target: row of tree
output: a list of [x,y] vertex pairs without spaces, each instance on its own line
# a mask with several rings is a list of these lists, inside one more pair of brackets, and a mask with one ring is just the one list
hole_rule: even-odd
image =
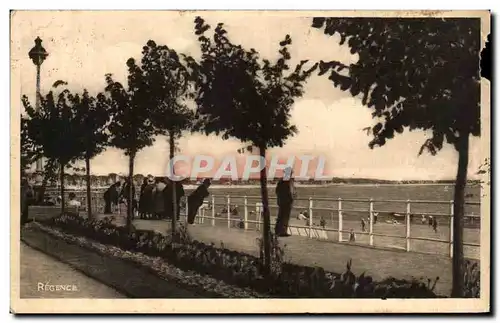
[[[463,289],[463,226],[464,200],[469,150],[469,137],[480,135],[479,57],[480,41],[480,21],[463,19],[313,18],[312,27],[323,30],[326,35],[340,34],[340,44],[347,42],[353,54],[357,53],[360,60],[348,66],[336,61],[315,63],[306,68],[307,59],[292,67],[289,47],[293,41],[288,34],[279,44],[278,58],[273,61],[260,57],[257,51],[232,43],[221,23],[208,35],[211,28],[202,18],[196,17],[194,30],[202,53],[198,60],[150,40],[144,47],[140,64],[131,58],[127,61],[128,81],[126,86],[115,81],[111,75],[105,75],[106,88],[94,98],[85,91],[76,95],[65,89],[57,95],[54,90],[41,99],[41,110],[35,111],[25,96],[23,102],[28,115],[22,119],[22,146],[28,163],[41,156],[48,157],[48,170],[59,167],[62,180],[66,166],[79,159],[86,160],[87,179],[90,175],[90,159],[108,146],[122,149],[129,158],[129,180],[134,177],[134,159],[140,150],[151,145],[157,135],[167,136],[170,148],[170,159],[175,155],[177,139],[187,130],[219,135],[224,139],[237,138],[244,144],[244,150],[257,150],[264,158],[269,147],[282,147],[288,138],[298,132],[290,122],[290,112],[295,100],[303,95],[303,85],[313,73],[328,76],[335,86],[361,99],[362,103],[372,109],[372,116],[380,122],[366,130],[374,137],[369,147],[382,146],[397,133],[417,129],[428,130],[432,135],[421,148],[436,154],[446,141],[454,146],[459,156],[455,189],[454,219],[453,296],[460,296]],[[264,224],[265,267],[270,269],[270,220],[266,172],[265,167],[260,174]],[[190,100],[195,101],[195,109],[187,108]],[[87,180],[87,193],[91,180]],[[173,216],[173,231],[176,226]]]

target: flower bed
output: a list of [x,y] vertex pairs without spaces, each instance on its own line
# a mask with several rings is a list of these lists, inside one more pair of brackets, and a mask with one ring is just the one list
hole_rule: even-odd
[[[171,271],[180,270],[179,279],[185,274],[203,273],[234,287],[238,286],[244,293],[236,297],[270,297],[337,298],[427,298],[438,297],[434,292],[430,282],[412,281],[390,278],[376,283],[371,277],[363,274],[358,277],[351,271],[351,261],[347,264],[345,273],[339,274],[328,272],[318,267],[308,267],[287,263],[281,263],[277,266],[273,266],[273,272],[267,279],[262,275],[260,258],[191,240],[186,235],[181,239],[181,243],[173,243],[171,237],[156,232],[144,230],[133,230],[130,234],[126,228],[112,225],[111,220],[93,221],[70,215],[63,215],[44,222],[49,226],[80,237],[74,237],[52,229],[43,228],[53,233],[108,253],[111,252],[115,256],[134,260],[155,269],[159,274],[163,272],[161,268],[167,268]],[[100,243],[90,241],[81,237],[87,237]],[[192,281],[190,277],[183,282],[188,283]]]
[[[54,228],[42,225],[39,223],[33,222],[25,227],[25,230],[40,232],[53,239],[60,240],[96,253],[104,257],[112,257],[132,264],[174,284],[186,290],[212,298],[246,298],[267,297],[252,290],[240,288],[236,286],[229,285],[212,277],[191,271],[185,271],[168,264],[158,257],[153,257],[137,252],[126,251],[117,247],[102,244],[94,241],[86,237],[76,236],[62,232]],[[46,248],[39,249],[37,245],[33,245],[33,234],[31,233],[28,245],[38,249],[43,252],[47,252]],[[124,281],[118,285],[128,285],[129,278],[124,275]],[[141,293],[140,298],[152,297],[141,292]],[[126,291],[129,297],[140,297]],[[46,244],[46,240],[41,240],[37,244]],[[113,286],[121,291],[124,289],[119,286]],[[84,272],[94,278],[92,273]],[[167,297],[176,297],[175,293]],[[97,279],[105,283],[107,282]]]

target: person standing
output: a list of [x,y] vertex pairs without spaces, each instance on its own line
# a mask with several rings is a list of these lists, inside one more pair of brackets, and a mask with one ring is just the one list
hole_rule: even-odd
[[70,192],[69,195],[69,201],[67,202],[67,206],[71,209],[67,212],[78,216],[79,215],[79,211],[81,207],[81,202],[76,199],[76,195],[74,192]]
[[361,221],[362,232],[366,232],[366,222],[364,218],[362,218]]
[[197,187],[195,191],[190,194],[187,199],[188,211],[188,224],[193,224],[199,209],[203,203],[204,199],[209,196],[208,188],[210,187],[211,183],[210,179],[205,179],[202,184]]
[[157,219],[162,219],[166,218],[165,206],[166,204],[166,198],[165,194],[166,186],[165,180],[162,178],[157,177],[155,180],[155,186],[152,192],[153,202],[153,209],[154,217]]
[[21,197],[20,201],[21,215],[21,226],[22,226],[28,222],[29,212],[29,206],[33,201],[35,197],[35,194],[33,189],[26,178],[23,178],[21,182]]
[[103,198],[104,196],[105,205],[104,214],[112,214],[112,206],[114,205],[118,205],[119,197],[119,191],[121,184],[120,182],[117,182],[113,184],[105,191]]
[[277,202],[279,210],[277,220],[275,226],[275,233],[277,236],[286,237],[290,236],[288,233],[288,226],[292,209],[293,202],[295,197],[295,190],[292,177],[292,173],[293,173],[291,168],[285,169],[283,178],[278,181],[275,192],[277,197]]
[[154,202],[153,197],[153,193],[155,186],[154,179],[152,175],[148,175],[141,187],[139,202],[139,214],[142,219],[150,218],[154,213],[153,208],[153,204]]
[[436,234],[437,232],[438,226],[438,222],[437,218],[435,218],[434,217],[433,222],[432,226],[433,224],[433,229]]

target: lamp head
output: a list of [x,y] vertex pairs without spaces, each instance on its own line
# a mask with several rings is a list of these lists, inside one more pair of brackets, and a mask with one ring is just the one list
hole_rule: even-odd
[[46,58],[47,58],[48,54],[44,47],[41,45],[42,41],[38,36],[35,40],[35,45],[28,53],[30,58],[33,62],[35,65],[40,66]]

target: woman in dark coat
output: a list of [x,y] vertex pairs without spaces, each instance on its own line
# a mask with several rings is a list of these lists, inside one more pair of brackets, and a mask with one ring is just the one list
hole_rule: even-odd
[[112,212],[112,205],[116,205],[118,204],[119,196],[119,189],[121,185],[121,183],[120,182],[116,182],[107,189],[104,194],[105,206],[104,214],[111,214]]
[[201,207],[205,198],[209,196],[208,188],[211,184],[210,179],[205,179],[201,185],[193,192],[189,195],[187,200],[188,206],[188,223],[193,224],[199,208]]
[[153,199],[153,192],[155,188],[154,178],[148,176],[144,181],[145,182],[141,185],[141,189],[139,201],[139,214],[142,219],[148,218],[152,216],[154,212],[153,207],[154,200]]

